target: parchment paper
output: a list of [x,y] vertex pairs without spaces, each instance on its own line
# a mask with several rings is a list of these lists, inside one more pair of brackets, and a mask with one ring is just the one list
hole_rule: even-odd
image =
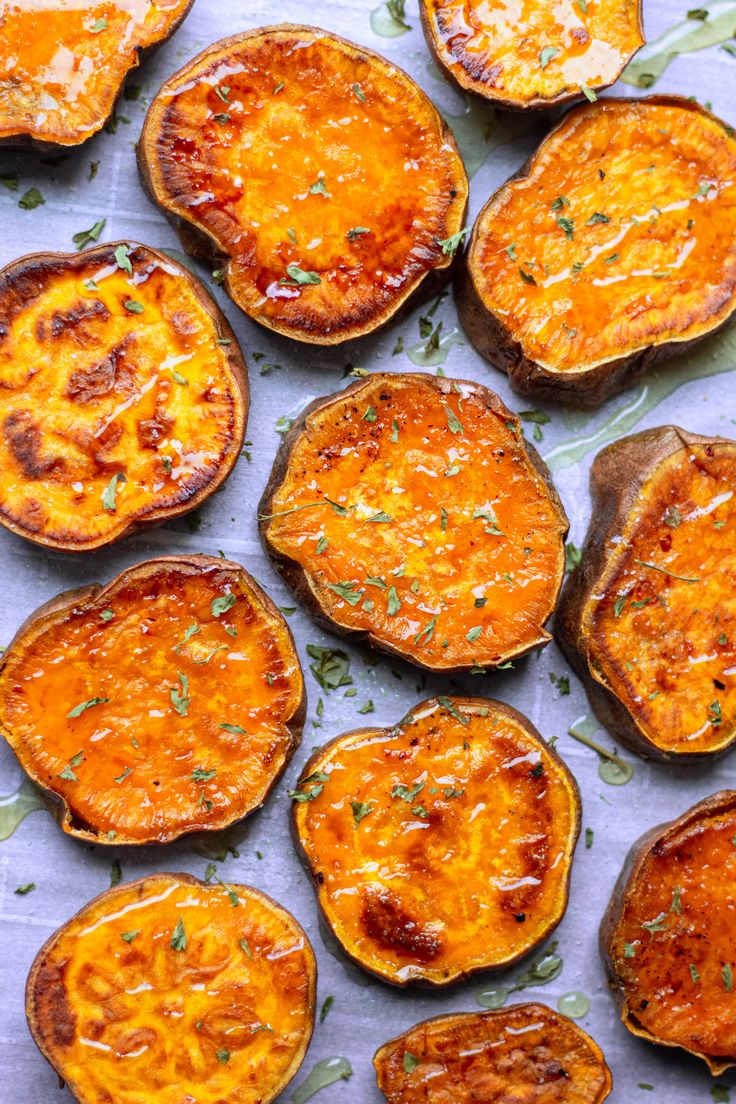
[[[634,1040],[617,1021],[597,953],[598,922],[629,845],[645,828],[671,818],[708,793],[734,784],[733,756],[713,765],[682,770],[646,763],[625,751],[636,771],[630,784],[615,789],[599,780],[597,756],[567,736],[568,726],[587,711],[583,692],[554,644],[504,673],[453,682],[428,679],[399,661],[385,659],[369,668],[361,648],[349,649],[357,696],[324,695],[308,670],[307,642],[345,647],[297,610],[290,619],[305,667],[310,709],[302,748],[263,812],[251,818],[239,855],[220,865],[222,878],[254,884],[288,906],[309,931],[319,959],[319,1002],[334,994],[334,1007],[316,1033],[296,1086],[319,1057],[344,1054],[353,1063],[353,1078],[323,1090],[319,1104],[343,1101],[379,1102],[370,1058],[386,1039],[431,1014],[477,1008],[475,992],[501,978],[475,980],[440,994],[396,991],[363,975],[325,945],[317,923],[315,900],[287,833],[287,794],[312,746],[366,721],[389,725],[429,692],[457,689],[501,698],[525,712],[546,737],[559,736],[558,748],[579,780],[584,802],[584,826],[594,829],[593,847],[578,846],[568,913],[556,933],[565,968],[553,984],[511,998],[537,997],[554,1006],[559,995],[577,989],[590,997],[590,1012],[581,1023],[601,1044],[614,1073],[613,1104],[708,1102],[712,1081],[702,1063]],[[381,38],[370,29],[371,0],[325,0],[308,8],[294,0],[262,0],[246,4],[225,0],[199,0],[179,32],[131,80],[144,88],[138,102],[122,102],[118,111],[129,118],[56,165],[43,164],[42,156],[0,151],[0,175],[19,171],[22,185],[16,194],[0,187],[0,263],[37,250],[73,250],[72,235],[105,216],[105,241],[125,236],[156,247],[179,248],[174,232],[145,196],[138,181],[133,149],[148,101],[166,76],[214,39],[262,24],[310,21],[379,50],[408,70],[464,134],[475,124],[465,101],[441,81],[429,62],[414,2],[407,3],[411,32],[397,38]],[[224,550],[263,582],[278,605],[295,604],[263,554],[256,535],[255,508],[279,442],[274,424],[304,400],[341,388],[345,365],[408,371],[412,366],[406,355],[391,356],[398,334],[409,348],[418,342],[417,314],[383,335],[331,351],[300,345],[268,334],[243,316],[217,287],[214,292],[235,329],[251,366],[250,464],[243,456],[224,488],[199,511],[200,528],[192,533],[184,519],[100,552],[71,558],[39,549],[0,529],[0,642],[7,643],[21,620],[47,598],[66,588],[112,577],[126,566],[163,552]],[[207,861],[188,843],[134,854],[88,848],[64,836],[45,811],[37,811],[0,848],[0,1041],[2,1045],[0,1100],[44,1104],[70,1099],[31,1041],[24,1019],[23,989],[31,959],[45,938],[90,898],[109,886],[111,860],[118,856],[126,880],[157,870],[185,870],[202,876]],[[733,434],[735,378],[721,375],[684,384],[643,417],[637,428],[675,421],[696,432]],[[696,96],[736,125],[736,60],[718,47],[674,61],[656,88]],[[471,218],[498,185],[527,158],[551,120],[507,116],[491,126],[488,157],[472,180]],[[583,416],[546,404],[551,419],[538,446],[543,454],[574,437],[585,437],[633,400],[644,409],[651,395],[638,388]],[[444,368],[447,374],[488,383],[516,411],[541,405],[512,394],[503,375],[486,365],[467,342],[453,345]],[[588,518],[588,458],[553,473],[572,523],[571,538],[580,545]],[[689,6],[679,0],[646,0],[645,23],[649,39],[676,21]],[[4,742],[0,750],[0,793],[17,788],[22,774]],[[696,367],[730,367],[731,348],[726,337],[700,355]],[[16,206],[20,194],[33,184],[41,190],[46,204],[29,212]],[[458,324],[450,295],[436,312],[446,332]],[[548,674],[570,674],[571,694],[560,697]],[[474,161],[484,154],[481,126],[475,125]],[[319,695],[326,699],[321,728],[312,724]],[[356,709],[370,697],[376,706],[372,717],[359,717]],[[14,894],[15,886],[34,881],[39,888],[24,897]],[[100,161],[97,176],[88,182],[91,161]],[[261,377],[263,363],[282,366]],[[619,85],[618,94],[639,93]]]

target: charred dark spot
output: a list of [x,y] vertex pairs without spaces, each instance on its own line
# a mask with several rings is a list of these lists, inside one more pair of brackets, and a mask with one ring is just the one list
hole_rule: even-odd
[[725,684],[720,680],[714,677],[713,681],[714,685],[717,689],[722,691],[726,689]]
[[66,962],[60,964],[50,960],[46,960],[36,974],[31,998],[35,1006],[36,1021],[42,1033],[54,1047],[66,1047],[72,1044],[75,1037],[76,1019],[74,1011],[68,999],[65,984]]
[[531,777],[539,777],[543,774],[544,766],[543,762],[540,762],[532,768],[528,772]]
[[598,173],[599,176],[601,180],[605,179],[606,174],[603,170],[599,168]]
[[125,364],[125,355],[130,339],[126,338],[116,346],[112,348],[106,357],[100,361],[78,369],[71,374],[64,395],[77,404],[83,405],[111,392],[126,390],[132,386],[134,379],[133,371]]
[[547,1082],[569,1078],[568,1072],[555,1060],[549,1060],[540,1071],[543,1075],[544,1081]]
[[520,923],[525,922],[526,918],[526,914],[522,912],[514,915],[514,920]]
[[29,480],[38,480],[63,470],[63,459],[59,457],[42,457],[42,434],[30,411],[14,410],[7,415],[3,424],[4,433],[9,450],[22,471],[25,478]]
[[434,932],[430,931],[403,909],[397,897],[383,886],[366,886],[361,918],[362,924],[367,934],[383,948],[406,955],[416,961],[423,963],[429,962],[438,956],[442,949],[441,941]]
[[167,435],[173,423],[174,419],[159,411],[156,417],[142,420],[137,427],[137,434],[139,443],[142,448],[156,448],[161,440]]
[[316,879],[317,883],[321,885],[324,884],[324,875],[320,870],[316,875]]
[[[66,311],[55,311],[51,317],[50,324],[50,335],[52,339],[58,339],[63,336],[69,337],[81,344],[86,344],[91,336],[86,331],[85,324],[93,320],[106,321],[110,316],[109,310],[103,302],[96,300],[80,301]],[[46,320],[39,319],[36,335],[40,342],[47,338]],[[38,327],[42,327],[41,333]]]

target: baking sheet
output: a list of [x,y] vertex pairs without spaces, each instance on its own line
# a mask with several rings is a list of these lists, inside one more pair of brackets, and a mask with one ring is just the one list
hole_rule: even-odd
[[[356,711],[370,697],[376,708],[369,721],[389,725],[425,695],[450,689],[498,697],[524,711],[546,737],[559,736],[558,749],[578,778],[584,802],[583,826],[594,830],[593,847],[578,846],[568,912],[556,934],[565,968],[549,986],[519,994],[511,999],[539,998],[553,1006],[563,993],[579,990],[590,999],[590,1013],[580,1022],[601,1044],[614,1074],[613,1104],[655,1100],[683,1104],[709,1100],[712,1080],[700,1062],[636,1041],[617,1022],[597,953],[597,925],[628,847],[645,828],[672,817],[717,788],[734,785],[733,758],[684,770],[648,764],[625,752],[636,771],[630,784],[617,788],[600,781],[597,756],[566,735],[569,725],[587,712],[583,692],[555,645],[493,676],[449,680],[429,678],[395,659],[367,665],[365,652],[329,636],[298,609],[290,618],[306,673],[310,709],[302,747],[266,808],[248,821],[238,858],[229,857],[218,869],[223,879],[253,884],[291,908],[312,937],[319,962],[319,1004],[330,994],[335,1001],[324,1024],[318,1025],[305,1064],[283,1101],[319,1058],[342,1054],[352,1062],[353,1076],[322,1091],[319,1104],[380,1101],[370,1061],[375,1048],[391,1036],[431,1014],[477,1008],[475,993],[505,977],[473,981],[439,994],[396,991],[362,974],[322,940],[312,892],[289,839],[287,794],[312,746],[366,721]],[[307,13],[297,0],[236,4],[229,0],[196,0],[192,13],[175,37],[131,79],[144,90],[138,101],[121,103],[117,133],[104,133],[58,164],[43,163],[43,155],[0,151],[0,175],[19,172],[22,184],[16,194],[0,187],[0,263],[35,250],[72,250],[72,235],[105,216],[104,240],[127,237],[158,247],[179,249],[174,233],[144,195],[137,178],[133,150],[148,101],[165,77],[212,40],[258,25],[306,18],[384,53],[410,72],[448,116],[477,171],[471,182],[471,218],[490,192],[523,162],[550,121],[480,113],[442,81],[428,59],[413,0],[406,5],[411,31],[397,38],[380,37],[371,29],[372,0],[327,0]],[[105,550],[72,558],[34,547],[0,530],[0,642],[7,642],[24,616],[59,590],[111,577],[127,566],[162,552],[224,552],[256,575],[279,606],[295,604],[264,556],[257,538],[254,511],[279,442],[275,425],[310,398],[339,389],[347,364],[368,369],[410,370],[407,354],[391,355],[399,334],[407,350],[418,343],[417,313],[385,334],[332,350],[303,346],[269,334],[244,317],[217,287],[213,290],[242,343],[251,367],[250,463],[243,456],[224,489],[199,510],[196,532],[183,519]],[[51,931],[110,883],[110,862],[119,858],[125,881],[156,870],[186,870],[202,877],[207,860],[189,844],[130,852],[89,848],[63,836],[45,811],[36,811],[0,847],[0,1039],[4,1059],[0,1100],[49,1104],[69,1098],[30,1040],[22,1010],[25,978],[35,952]],[[444,368],[446,373],[491,385],[513,409],[542,408],[551,416],[537,447],[555,462],[554,478],[571,519],[571,539],[580,545],[588,519],[587,480],[591,445],[629,430],[676,421],[694,432],[733,435],[735,378],[725,373],[733,366],[734,337],[725,334],[697,354],[590,413],[582,413],[515,397],[503,376],[486,365],[467,342],[451,344]],[[710,101],[717,114],[736,124],[736,59],[718,46],[674,60],[656,87]],[[307,668],[307,642],[347,648],[356,695],[324,694]],[[650,40],[685,14],[687,3],[649,0],[645,4],[645,27]],[[0,746],[0,793],[8,794],[20,784],[21,772],[8,747]],[[30,212],[16,206],[20,194],[32,185],[40,188],[46,203]],[[434,315],[446,334],[458,326],[450,295]],[[571,694],[562,697],[550,681],[549,674],[570,675]],[[314,724],[319,696],[325,698],[321,728]],[[38,888],[24,897],[14,887],[33,881]],[[97,176],[88,181],[92,161],[100,161]],[[639,92],[619,85],[620,95]]]

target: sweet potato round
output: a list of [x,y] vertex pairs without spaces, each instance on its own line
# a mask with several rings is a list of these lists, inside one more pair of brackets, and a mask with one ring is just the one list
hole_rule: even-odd
[[572,860],[580,823],[579,795],[574,778],[525,717],[507,705],[487,699],[442,697],[421,702],[393,729],[362,729],[338,737],[311,756],[293,795],[294,825],[298,847],[310,872],[325,919],[345,952],[367,971],[392,984],[449,985],[477,971],[507,967],[538,945],[557,926],[566,909]]
[[528,163],[491,197],[477,218],[460,280],[457,300],[462,324],[479,352],[509,375],[511,385],[522,393],[593,405],[624,387],[655,363],[668,359],[731,320],[736,304],[736,213],[732,184],[736,170],[736,141],[733,130],[692,100],[674,96],[654,96],[637,100],[607,99],[572,110],[551,132]]
[[419,9],[425,37],[431,53],[444,75],[454,84],[502,107],[514,109],[546,108],[584,97],[583,87],[599,91],[613,84],[644,41],[640,0],[609,0],[589,5],[552,3],[548,0],[528,0],[511,14],[504,0],[419,0]]
[[140,170],[150,193],[179,227],[184,248],[222,268],[226,289],[240,309],[268,328],[305,342],[334,344],[371,332],[390,320],[414,293],[432,295],[449,278],[456,237],[464,227],[468,187],[466,174],[451,132],[422,90],[399,68],[367,49],[315,28],[286,24],[238,34],[210,46],[167,81],[151,105],[138,147]]
[[99,548],[142,526],[175,517],[199,505],[221,485],[236,463],[243,442],[248,408],[247,368],[231,328],[211,297],[188,271],[154,249],[133,243],[113,241],[78,254],[29,254],[0,271],[0,524],[43,546],[74,552]]
[[157,47],[175,31],[188,13],[193,0],[169,0],[139,4],[113,1],[71,4],[66,0],[53,0],[49,3],[10,3],[0,14],[0,67],[4,73],[2,98],[0,102],[0,142],[67,147],[81,144],[100,130],[110,117],[128,72],[138,65],[142,54]]
[[264,894],[244,885],[207,884],[187,874],[153,874],[110,889],[87,904],[46,942],[33,961],[26,988],[27,1019],[35,1042],[79,1104],[138,1104],[142,1100],[196,1100],[200,1104],[271,1104],[299,1069],[313,1030],[317,967],[307,935],[292,915]]
[[189,832],[224,829],[262,805],[299,743],[304,715],[304,681],[291,634],[281,614],[240,565],[209,556],[172,556],[149,561],[128,569],[101,589],[95,585],[63,594],[40,608],[20,629],[2,658],[0,669],[0,729],[31,779],[43,788],[65,833],[98,843],[135,844],[167,842]]
[[706,798],[672,822],[650,830],[632,848],[615,889],[601,927],[601,950],[624,1026],[634,1035],[670,1047],[679,1047],[704,1060],[714,1076],[736,1065],[736,1027],[733,1015],[733,982],[736,972],[733,938],[733,885],[736,874],[736,791],[723,791]]
[[602,1104],[612,1089],[612,1076],[599,1047],[581,1028],[543,1004],[525,1003],[495,1011],[444,1015],[421,1022],[382,1046],[373,1059],[378,1085],[390,1104],[502,1104],[512,1100],[521,1104]]
[[522,437],[518,419],[494,393],[478,384],[425,375],[376,373],[339,393],[312,403],[285,436],[260,506],[261,537],[278,570],[315,616],[340,633],[366,638],[370,643],[428,669],[449,671],[497,666],[549,642],[544,626],[554,607],[564,571],[564,539],[568,522],[545,465]]
[[618,441],[598,454],[591,469],[592,519],[580,565],[565,586],[554,624],[557,639],[584,683],[592,706],[601,722],[643,756],[686,760],[720,754],[736,740],[736,597],[733,586],[736,509],[732,491],[736,483],[736,441],[699,436],[672,426],[649,430]]

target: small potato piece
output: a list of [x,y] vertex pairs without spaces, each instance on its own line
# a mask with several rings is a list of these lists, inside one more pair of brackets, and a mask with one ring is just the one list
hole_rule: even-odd
[[393,729],[362,729],[338,737],[309,759],[293,797],[296,840],[312,877],[326,922],[347,954],[366,970],[393,984],[447,985],[478,971],[508,966],[534,948],[556,927],[565,912],[573,853],[579,832],[579,794],[571,774],[526,718],[510,707],[485,698],[440,698],[423,701]]
[[731,320],[736,304],[736,141],[734,130],[693,101],[678,96],[653,96],[636,100],[607,99],[572,110],[551,132],[528,163],[492,196],[476,220],[457,295],[462,325],[480,353],[509,375],[512,386],[522,392],[581,404],[596,404],[627,385],[655,363],[666,361]]
[[524,4],[511,6],[504,0],[418,0],[422,24],[429,49],[444,75],[463,90],[473,92],[501,107],[520,109],[549,107],[583,97],[583,87],[599,91],[615,83],[624,68],[644,42],[640,0],[554,0],[524,0]]
[[127,570],[108,584],[71,591],[43,606],[22,626],[3,657],[0,669],[0,729],[31,779],[44,788],[65,833],[98,843],[164,843],[190,832],[224,829],[262,805],[300,741],[304,712],[303,677],[291,634],[281,614],[240,565],[208,556],[178,556],[149,561]]
[[73,552],[99,548],[142,526],[175,517],[199,505],[221,485],[235,465],[243,440],[248,409],[247,366],[224,315],[198,281],[185,269],[154,249],[129,242],[112,242],[75,254],[32,254],[15,261],[0,272],[0,524],[42,546]]
[[564,540],[568,522],[545,465],[521,434],[519,422],[494,393],[478,384],[425,375],[376,373],[337,394],[316,401],[301,416],[284,439],[260,507],[262,539],[275,564],[303,602],[334,630],[358,637],[427,669],[447,671],[496,667],[550,641],[544,626],[554,607],[564,571]]
[[714,1076],[736,1065],[736,1021],[733,1014],[736,961],[733,936],[734,890],[736,875],[736,791],[721,791],[701,801],[677,819],[649,831],[632,847],[601,926],[601,952],[609,971],[613,993],[624,1025],[636,1036],[671,1047],[679,1047],[704,1060]]
[[450,130],[426,95],[401,69],[373,52],[318,28],[287,24],[244,32],[211,45],[168,80],[151,104],[138,147],[141,175],[151,194],[179,228],[184,248],[223,269],[225,287],[236,304],[261,325],[298,340],[330,346],[372,332],[393,318],[415,293],[429,298],[447,281],[464,226],[468,189],[467,176]]
[[592,519],[580,566],[565,587],[555,622],[557,639],[584,683],[592,706],[601,722],[640,754],[658,759],[711,757],[728,750],[736,737],[736,504],[732,493],[736,482],[736,441],[700,436],[670,425],[621,439],[598,454],[591,469]]
[[38,1047],[79,1104],[138,1104],[154,1100],[169,1104],[195,1100],[200,1104],[271,1104],[298,1071],[313,1032],[317,966],[307,935],[291,914],[259,891],[243,885],[207,884],[186,874],[154,874],[113,888],[88,903],[47,941],[35,957],[26,986],[26,1011],[31,1032]]
[[176,30],[189,11],[193,0],[114,0],[74,2],[67,0],[0,0],[0,68],[3,74],[0,90],[0,142],[25,143],[66,147],[81,144],[100,130],[110,116],[128,71],[138,66],[142,54],[162,43]]
[[611,1073],[596,1042],[570,1020],[542,1004],[526,1003],[495,1011],[443,1015],[420,1023],[379,1048],[373,1060],[379,1087],[390,1104],[504,1104],[597,1104],[602,1104],[612,1089]]

